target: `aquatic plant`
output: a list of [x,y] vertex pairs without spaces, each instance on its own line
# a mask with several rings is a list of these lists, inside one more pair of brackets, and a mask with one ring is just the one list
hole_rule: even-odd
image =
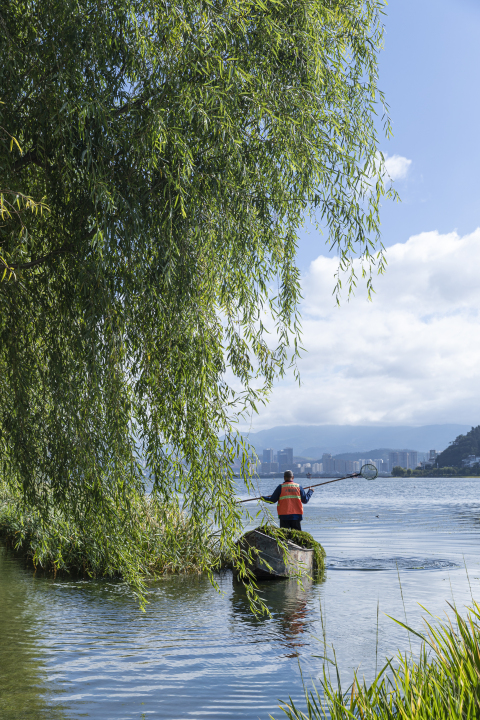
[[340,675],[337,668],[335,688],[325,670],[319,687],[305,693],[307,706],[306,713],[299,710],[291,699],[280,706],[290,720],[351,720],[355,718],[362,720],[472,720],[480,717],[480,604],[474,602],[472,608],[468,608],[466,620],[453,606],[455,624],[449,619],[445,622],[425,622],[427,629],[425,636],[416,632],[401,622],[397,622],[422,640],[422,646],[417,660],[398,654],[395,662],[389,661],[371,684],[361,681],[355,675],[353,683],[346,691],[342,690]]
[[321,544],[314,540],[313,536],[306,532],[290,529],[281,529],[273,525],[261,525],[255,529],[271,537],[286,541],[290,541],[304,548],[314,549],[314,564],[313,568],[314,572],[319,573],[323,572],[325,568],[325,560],[326,554],[324,549]]

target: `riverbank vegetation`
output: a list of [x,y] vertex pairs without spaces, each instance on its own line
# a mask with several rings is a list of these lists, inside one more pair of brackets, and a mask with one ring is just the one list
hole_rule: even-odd
[[[94,509],[74,518],[66,516],[64,512],[51,506],[45,518],[38,510],[25,507],[20,494],[14,495],[4,483],[0,485],[0,538],[6,546],[21,555],[39,571],[58,572],[91,578],[108,577],[123,577],[137,585],[136,577],[153,578],[168,573],[212,572],[220,568],[226,559],[222,554],[217,537],[205,523],[202,544],[198,544],[198,528],[194,531],[187,517],[175,503],[160,503],[153,498],[142,496],[130,496],[130,507],[124,512],[117,508],[110,518],[105,518]],[[115,533],[116,543],[104,543],[104,537],[107,532]]]
[[475,602],[464,620],[454,608],[455,621],[439,624],[427,623],[427,633],[421,637],[423,644],[417,662],[399,653],[395,660],[389,662],[371,685],[355,677],[352,685],[346,690],[342,689],[340,676],[335,677],[335,686],[329,679],[329,672],[325,671],[320,688],[306,692],[307,712],[301,712],[292,701],[281,706],[289,720],[471,720],[480,717],[480,605]]
[[397,195],[390,186],[377,127],[390,134],[388,112],[378,85],[378,54],[382,45],[384,1],[227,0],[223,2],[144,0],[93,2],[89,0],[3,0],[1,13],[0,74],[0,164],[2,168],[0,255],[0,472],[34,523],[72,522],[73,538],[86,526],[106,566],[138,580],[145,564],[135,545],[140,499],[152,485],[162,522],[173,540],[180,516],[165,509],[181,494],[201,567],[207,567],[212,556],[204,540],[205,518],[211,517],[235,562],[241,562],[235,542],[242,529],[243,513],[236,503],[232,461],[242,458],[242,478],[250,489],[249,449],[237,432],[238,422],[265,400],[275,380],[297,364],[301,346],[299,307],[301,292],[296,253],[299,229],[308,215],[322,222],[327,242],[339,255],[338,289],[357,285],[352,258],[358,258],[370,294],[372,272],[385,269],[379,214],[383,197]]
[[480,476],[480,465],[476,464],[471,467],[467,466],[457,467],[447,467],[420,469],[407,469],[400,466],[395,466],[392,470],[391,475],[394,477],[456,477],[476,477]]
[[[437,456],[436,460],[436,464],[440,468],[452,467],[457,468],[462,468],[462,461],[470,456],[480,456],[480,426],[472,427],[470,431],[463,435],[459,435],[450,443],[448,447]],[[479,470],[477,465],[477,475]]]

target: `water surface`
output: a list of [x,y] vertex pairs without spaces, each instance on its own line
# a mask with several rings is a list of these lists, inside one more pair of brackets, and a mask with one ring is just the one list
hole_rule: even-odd
[[[251,616],[243,589],[234,584],[230,572],[220,577],[220,595],[201,577],[168,577],[149,588],[147,612],[141,612],[123,583],[38,577],[7,553],[0,551],[0,717],[7,719],[64,720],[83,718],[124,720],[141,717],[174,720],[211,717],[216,719],[245,720],[282,716],[277,700],[291,696],[303,706],[299,660],[308,683],[322,674],[323,654],[332,655],[332,645],[346,683],[355,669],[370,679],[385,657],[411,649],[406,631],[386,616],[394,616],[420,630],[424,606],[439,616],[449,610],[447,601],[461,607],[480,597],[480,479],[404,479],[388,478],[370,482],[349,479],[317,490],[305,510],[303,527],[326,547],[328,568],[324,580],[301,588],[293,581],[263,583],[260,591],[272,611],[272,618],[259,620]],[[260,480],[260,492],[271,492],[277,482]],[[261,509],[253,502],[252,512]]]

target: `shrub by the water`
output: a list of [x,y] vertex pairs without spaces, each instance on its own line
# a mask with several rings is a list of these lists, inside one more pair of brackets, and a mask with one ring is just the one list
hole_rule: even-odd
[[306,548],[313,549],[314,553],[314,561],[313,572],[318,573],[324,572],[325,567],[325,560],[326,554],[324,549],[321,544],[314,540],[311,534],[304,531],[300,531],[291,529],[281,529],[273,525],[262,525],[255,529],[269,536],[278,539],[292,542],[301,547]]
[[193,528],[187,517],[175,503],[163,504],[152,498],[138,495],[132,498],[128,513],[123,518],[117,514],[107,519],[110,532],[113,524],[118,542],[114,545],[104,542],[107,523],[105,517],[91,508],[73,517],[67,517],[61,512],[52,507],[46,519],[36,510],[25,506],[18,497],[0,483],[0,536],[7,547],[22,553],[36,568],[56,572],[62,571],[92,577],[123,577],[131,583],[129,570],[133,565],[142,577],[153,577],[167,573],[200,572],[205,569],[205,547],[209,549],[209,567],[211,571],[221,566],[222,558],[207,523],[200,537],[197,528]]
[[456,623],[448,622],[434,625],[427,622],[428,633],[422,637],[423,644],[418,661],[410,660],[399,652],[394,665],[390,660],[371,685],[356,678],[349,688],[343,691],[337,674],[337,688],[333,688],[325,670],[320,688],[306,693],[307,712],[300,711],[292,700],[280,706],[290,720],[472,720],[480,718],[480,605],[475,602],[464,620],[454,608]]

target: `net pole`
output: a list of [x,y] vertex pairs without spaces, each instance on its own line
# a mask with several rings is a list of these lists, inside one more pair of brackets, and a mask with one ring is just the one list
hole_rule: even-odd
[[344,479],[352,478],[360,476],[360,473],[354,473],[340,478],[336,478],[332,480],[312,485],[309,486],[305,486],[304,490],[305,489],[310,489],[332,483],[340,481]]
[[[304,487],[305,491],[306,490],[332,483],[340,481],[346,479],[360,476],[360,473],[354,473],[340,478],[336,478],[332,480],[317,484]],[[239,504],[251,501],[263,499],[261,495],[260,497],[247,498],[247,499],[237,501]]]
[[257,497],[249,498],[242,500],[238,500],[237,503],[239,504],[251,501],[258,500],[262,499],[262,496]]

